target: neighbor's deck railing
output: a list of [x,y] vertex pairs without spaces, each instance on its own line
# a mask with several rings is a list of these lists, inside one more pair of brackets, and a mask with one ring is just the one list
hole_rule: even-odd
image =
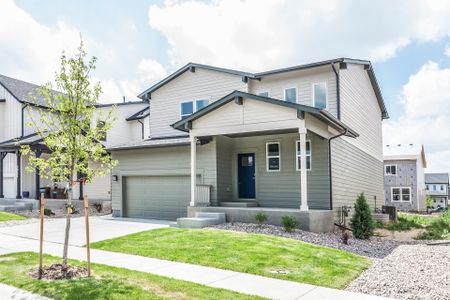
[[197,184],[196,189],[196,202],[198,206],[210,206],[210,196],[211,186],[209,185],[201,184]]

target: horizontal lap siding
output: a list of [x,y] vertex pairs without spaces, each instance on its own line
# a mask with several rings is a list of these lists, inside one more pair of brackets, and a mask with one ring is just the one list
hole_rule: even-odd
[[[112,182],[112,201],[114,210],[121,210],[122,202],[122,176],[161,176],[165,175],[180,176],[190,176],[190,151],[188,146],[180,146],[178,147],[156,148],[151,149],[127,150],[113,152],[113,158],[119,160],[119,165],[115,167],[112,173],[119,176],[118,182]],[[211,202],[217,203],[217,191],[215,141],[203,146],[197,145],[197,172],[201,173],[199,183],[211,185]],[[189,194],[185,196],[190,198]]]
[[150,133],[151,137],[171,136],[185,134],[169,126],[180,119],[180,103],[187,101],[202,99],[206,99],[211,103],[219,99],[235,90],[247,91],[247,84],[242,82],[241,76],[196,68],[194,73],[188,71],[182,74],[178,77],[160,88],[151,95],[150,106],[151,115],[150,122]]
[[233,199],[232,186],[232,167],[231,163],[232,159],[233,139],[227,137],[221,136],[215,137],[217,145],[217,197],[218,201],[230,201]]
[[[237,200],[237,153],[255,153],[256,168],[255,172],[256,180],[256,199],[259,205],[263,207],[273,207],[296,208],[300,208],[300,172],[295,170],[295,141],[299,139],[297,134],[285,134],[281,135],[263,136],[232,139],[234,144],[231,163],[234,177],[233,184],[233,188],[235,200]],[[306,137],[312,141],[312,170],[308,172],[308,203],[311,209],[329,209],[329,189],[328,150],[327,141],[311,133]],[[266,142],[276,141],[281,143],[281,172],[266,172]]]

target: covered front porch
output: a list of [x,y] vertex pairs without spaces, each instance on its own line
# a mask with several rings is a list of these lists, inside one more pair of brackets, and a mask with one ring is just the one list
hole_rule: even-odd
[[[304,226],[312,228],[316,220],[322,220],[318,223],[329,224],[322,219],[333,220],[329,143],[333,138],[344,135],[356,138],[356,133],[343,124],[328,112],[311,107],[236,91],[173,125],[177,129],[189,132],[190,140],[191,201],[188,210],[189,216],[199,211],[214,211],[226,212],[228,220],[254,221],[254,216],[259,212],[267,212],[270,222],[278,225],[283,215],[294,215],[304,221]],[[197,148],[212,138],[215,142],[217,182],[216,191],[217,201],[211,202],[203,196],[198,183]],[[243,207],[242,203],[250,204],[254,203],[253,207]]]

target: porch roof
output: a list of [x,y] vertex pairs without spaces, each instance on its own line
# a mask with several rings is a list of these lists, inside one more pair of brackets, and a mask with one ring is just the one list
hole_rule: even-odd
[[327,111],[313,107],[280,100],[273,98],[256,95],[240,91],[233,91],[233,92],[187,117],[178,121],[171,125],[174,128],[183,131],[189,131],[189,125],[193,121],[215,110],[232,101],[242,101],[243,98],[247,98],[263,102],[295,109],[299,118],[304,118],[304,114],[308,113],[334,128],[346,136],[354,138],[359,137],[358,133],[350,128]]
[[42,144],[43,138],[40,134],[36,132],[31,134],[20,137],[18,137],[1,142],[0,143],[0,150],[6,150],[7,152],[13,150],[18,149],[23,145],[30,145],[31,149],[32,148],[40,149],[44,151],[48,150],[46,146]]

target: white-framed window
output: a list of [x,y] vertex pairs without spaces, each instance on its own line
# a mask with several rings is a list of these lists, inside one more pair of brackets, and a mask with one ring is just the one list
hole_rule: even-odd
[[265,97],[269,97],[270,93],[269,95],[269,91],[261,91],[257,93],[259,94],[257,95]]
[[441,185],[440,188],[441,191],[444,191],[445,189],[444,185]]
[[280,142],[270,142],[266,143],[266,168],[267,172],[277,172],[281,170],[281,155]]
[[397,165],[385,165],[385,175],[394,176],[398,175],[397,174]]
[[[307,170],[311,170],[312,166],[312,155],[311,142],[312,141],[308,140],[306,142],[306,164]],[[298,139],[296,142],[296,170],[299,171],[301,170],[301,157],[302,155],[300,146],[300,142]]]
[[426,187],[426,190],[429,190],[429,185],[427,183]]
[[288,102],[296,103],[297,101],[297,88],[295,87],[284,88],[284,100]]
[[409,187],[392,187],[391,190],[391,198],[392,202],[411,202],[411,188]]
[[190,115],[199,110],[207,106],[209,101],[204,99],[198,99],[200,100],[182,102],[180,105],[180,114],[181,118],[185,118]]
[[317,82],[319,83],[314,83],[312,86],[313,102],[313,106],[320,109],[325,109],[328,107],[327,86],[326,82]]

